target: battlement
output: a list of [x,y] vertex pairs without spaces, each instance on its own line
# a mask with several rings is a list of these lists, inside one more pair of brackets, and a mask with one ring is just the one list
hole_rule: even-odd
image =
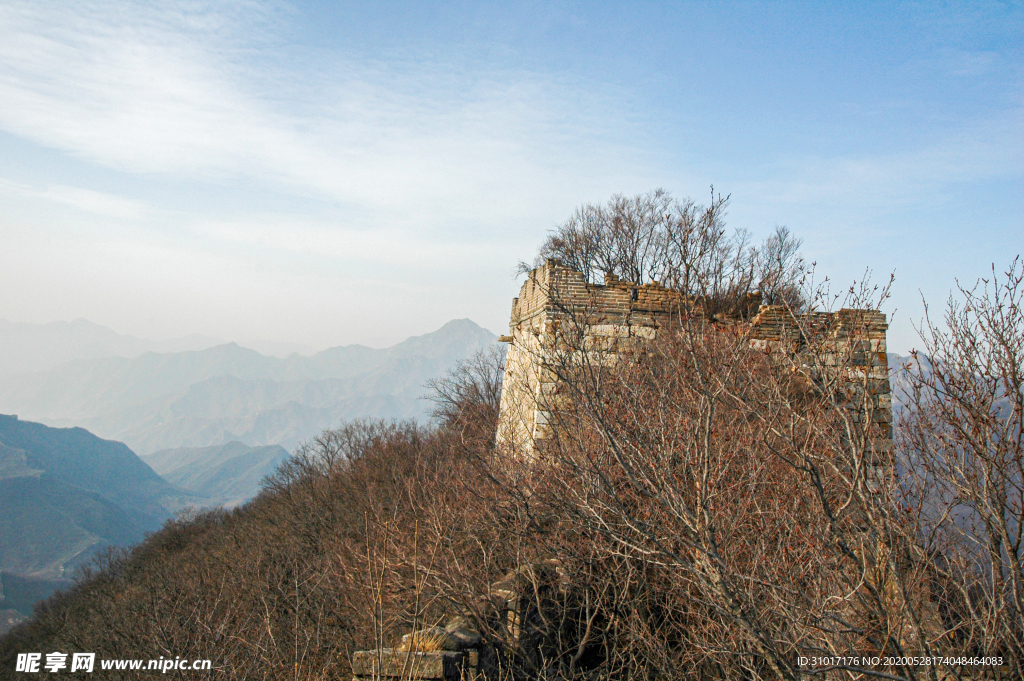
[[602,323],[655,327],[667,316],[680,310],[695,308],[696,299],[655,283],[640,285],[622,281],[613,275],[606,275],[604,285],[597,285],[587,282],[583,273],[564,266],[550,259],[545,265],[532,271],[523,285],[519,297],[513,299],[510,326],[511,336],[539,317],[549,318],[567,313],[580,313],[586,310],[598,312]]
[[[589,283],[582,273],[552,260],[531,272],[512,306],[509,335],[500,339],[509,343],[499,417],[498,444],[530,455],[543,441],[551,437],[559,387],[556,367],[566,362],[567,352],[577,362],[589,361],[609,365],[657,337],[659,330],[671,324],[703,319],[705,312],[700,300],[656,283],[640,285],[607,275],[603,285]],[[886,316],[876,310],[845,309],[831,313],[814,312],[796,317],[787,307],[762,305],[748,322],[738,319],[719,320],[732,326],[743,325],[752,346],[787,353],[796,360],[805,352],[808,336],[821,336],[827,340],[815,357],[820,369],[840,371],[848,382],[851,405],[868,390],[869,416],[878,433],[874,447],[880,457],[891,453],[891,406],[886,353]]]

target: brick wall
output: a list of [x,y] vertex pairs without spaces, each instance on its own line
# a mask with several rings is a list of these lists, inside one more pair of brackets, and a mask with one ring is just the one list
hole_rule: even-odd
[[[552,412],[558,408],[560,382],[554,369],[566,362],[567,353],[575,353],[570,361],[609,364],[656,336],[660,328],[684,318],[703,315],[700,301],[656,283],[639,285],[608,276],[603,285],[589,284],[581,273],[552,260],[529,274],[512,306],[509,335],[501,338],[509,343],[499,417],[498,444],[529,456],[541,441],[552,437]],[[748,325],[753,346],[789,353],[797,366],[808,366],[844,381],[852,419],[872,421],[872,451],[879,463],[891,453],[891,405],[886,356],[886,315],[874,310],[842,310],[832,313],[811,313],[797,318],[782,306],[762,306],[750,322],[731,321]],[[812,346],[807,345],[808,335],[821,339]]]

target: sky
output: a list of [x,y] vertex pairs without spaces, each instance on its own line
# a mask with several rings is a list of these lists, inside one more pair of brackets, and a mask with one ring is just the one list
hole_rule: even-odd
[[889,301],[891,351],[914,348],[924,301],[939,311],[954,288],[1004,268],[1024,249],[1024,5],[1018,2],[965,3],[369,2],[142,2],[3,0],[0,4],[0,319],[36,323],[85,318],[123,333],[157,339],[197,333],[233,340],[261,339],[323,348],[355,342],[381,348],[463,317],[503,334],[519,285],[514,270],[577,205],[662,188],[705,204],[712,192],[731,196],[727,224],[761,239],[782,224],[803,240],[803,254],[839,291],[868,274],[880,284],[895,276]]

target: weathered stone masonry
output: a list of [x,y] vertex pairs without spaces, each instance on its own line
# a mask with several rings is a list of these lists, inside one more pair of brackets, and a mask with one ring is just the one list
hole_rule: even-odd
[[[498,444],[528,454],[552,436],[553,411],[557,409],[559,383],[554,367],[566,361],[566,351],[582,353],[576,360],[614,363],[619,356],[656,337],[658,330],[683,316],[702,315],[700,301],[656,283],[639,285],[607,275],[604,286],[587,282],[583,274],[552,260],[531,272],[512,306],[509,335],[501,338],[509,344],[501,399]],[[833,313],[809,313],[797,319],[783,306],[762,306],[748,323],[753,345],[788,352],[799,365],[807,331],[824,333],[825,340],[814,360],[819,371],[833,371],[845,382],[851,408],[869,412],[853,418],[868,418],[874,423],[872,448],[876,466],[891,453],[891,406],[886,355],[886,316],[875,310],[843,310]]]

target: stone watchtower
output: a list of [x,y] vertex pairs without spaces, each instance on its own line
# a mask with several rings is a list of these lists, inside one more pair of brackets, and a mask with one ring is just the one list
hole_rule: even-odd
[[604,286],[587,283],[584,274],[550,259],[544,266],[531,271],[512,307],[509,336],[502,336],[500,340],[509,343],[500,404],[498,443],[503,446],[514,445],[522,451],[532,451],[538,443],[551,437],[553,400],[558,388],[558,381],[554,367],[566,350],[566,334],[581,330],[584,336],[573,343],[607,362],[645,342],[654,339],[658,328],[668,323],[672,314],[694,308],[694,299],[656,283],[641,285],[620,281],[613,275],[606,275]]
[[[512,306],[509,335],[499,339],[509,344],[500,404],[498,445],[530,456],[544,441],[551,438],[559,384],[556,368],[568,361],[593,361],[612,365],[618,357],[655,338],[659,330],[684,316],[692,318],[704,315],[700,300],[656,283],[640,285],[607,274],[603,285],[588,283],[584,274],[550,259],[545,265],[530,272]],[[761,305],[748,322],[730,321],[748,325],[753,346],[785,351],[802,366],[807,330],[825,335],[825,352],[818,352],[815,361],[821,370],[838,372],[849,384],[850,409],[866,410],[875,434],[871,445],[876,466],[890,459],[892,444],[890,391],[886,353],[886,316],[877,310],[842,310],[832,313],[810,313],[796,318],[786,307]]]

